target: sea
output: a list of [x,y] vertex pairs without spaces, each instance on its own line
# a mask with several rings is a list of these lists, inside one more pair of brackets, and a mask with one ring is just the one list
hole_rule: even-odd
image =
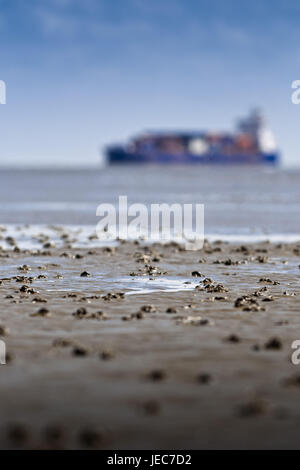
[[[57,227],[64,227],[76,233],[77,243],[86,245],[89,236],[94,232],[99,219],[95,213],[99,204],[106,203],[117,205],[119,196],[127,196],[128,204],[142,203],[148,206],[152,204],[204,204],[205,221],[204,232],[206,238],[212,240],[218,239],[241,242],[262,241],[287,242],[300,241],[300,169],[287,169],[264,167],[238,166],[123,166],[65,169],[0,169],[0,224],[6,228],[9,235],[14,236],[21,248],[32,248],[33,242],[32,237],[43,231],[49,230],[51,236],[55,237]],[[1,238],[0,245],[5,246],[5,237]],[[93,240],[93,244],[97,244],[97,240]]]

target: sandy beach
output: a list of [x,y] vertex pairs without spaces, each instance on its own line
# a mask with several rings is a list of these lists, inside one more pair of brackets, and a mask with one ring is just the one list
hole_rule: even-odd
[[300,243],[261,243],[236,244],[219,241],[207,242],[201,251],[186,251],[175,243],[147,245],[141,242],[125,242],[113,247],[74,248],[74,240],[62,228],[57,230],[61,243],[55,243],[42,233],[36,239],[39,249],[20,249],[13,237],[3,229],[2,238],[7,246],[0,251],[0,267],[1,337],[7,346],[7,364],[1,366],[0,415],[0,448],[68,449],[83,448],[113,449],[154,448],[158,449],[269,448],[299,448],[298,429],[300,421],[299,397],[300,389],[300,367],[291,363],[292,342],[300,338],[299,299]]

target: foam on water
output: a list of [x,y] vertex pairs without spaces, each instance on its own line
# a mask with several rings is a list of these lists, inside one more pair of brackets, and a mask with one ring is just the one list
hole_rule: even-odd
[[[104,240],[100,240],[96,235],[95,226],[89,225],[63,225],[52,226],[39,224],[33,225],[21,225],[8,224],[2,225],[0,245],[5,249],[14,248],[6,240],[7,237],[13,237],[18,247],[22,249],[39,249],[43,246],[39,240],[41,236],[48,236],[51,241],[58,247],[64,246],[64,240],[60,238],[62,234],[68,234],[70,242],[74,248],[88,248],[109,246],[116,245],[118,241]],[[274,233],[270,234],[266,233],[237,233],[235,234],[209,233],[204,235],[206,240],[213,242],[219,240],[226,242],[237,243],[252,243],[269,241],[275,243],[289,243],[300,242],[300,233]],[[148,242],[145,237],[141,237],[140,241],[146,243]],[[162,240],[161,243],[166,243],[166,240]]]

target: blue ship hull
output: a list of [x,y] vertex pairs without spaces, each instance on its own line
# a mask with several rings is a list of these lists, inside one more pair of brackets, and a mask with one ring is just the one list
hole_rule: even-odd
[[224,155],[226,154],[211,154],[201,155],[201,157],[188,153],[180,154],[172,154],[155,152],[150,154],[140,154],[133,152],[129,152],[121,147],[112,147],[107,149],[107,157],[109,164],[220,164],[224,165],[229,164],[248,164],[259,165],[263,164],[270,165],[277,165],[279,161],[279,156],[277,153],[265,154],[267,153]]

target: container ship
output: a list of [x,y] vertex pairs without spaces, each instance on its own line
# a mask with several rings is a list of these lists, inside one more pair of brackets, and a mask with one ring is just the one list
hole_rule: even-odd
[[279,161],[279,153],[272,132],[266,125],[260,113],[256,110],[250,113],[248,117],[239,120],[236,132],[232,133],[195,131],[187,131],[145,132],[131,139],[127,144],[109,146],[106,150],[106,156],[109,164],[259,164],[276,165]]

